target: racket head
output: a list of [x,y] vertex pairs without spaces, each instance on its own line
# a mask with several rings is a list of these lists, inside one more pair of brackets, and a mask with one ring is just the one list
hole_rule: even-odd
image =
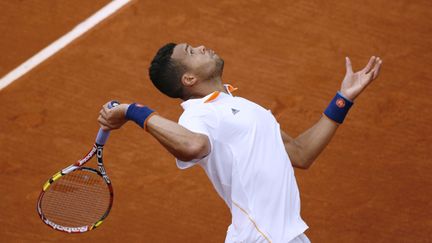
[[44,185],[37,203],[37,211],[40,217],[45,224],[59,231],[70,233],[83,233],[94,229],[101,225],[103,221],[108,215],[111,209],[113,202],[113,188],[109,179],[106,175],[102,175],[98,170],[87,167],[78,167],[65,174],[61,171],[52,176]]

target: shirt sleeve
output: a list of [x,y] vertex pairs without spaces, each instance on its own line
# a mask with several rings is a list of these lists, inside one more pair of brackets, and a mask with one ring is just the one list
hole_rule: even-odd
[[189,161],[182,161],[176,158],[176,163],[179,169],[186,169],[191,167],[196,164],[203,163],[207,161],[213,151],[214,132],[215,133],[218,120],[217,121],[216,112],[212,111],[211,107],[205,105],[192,109],[187,110],[180,116],[178,124],[193,132],[202,134],[207,136],[210,142],[210,153],[203,158]]

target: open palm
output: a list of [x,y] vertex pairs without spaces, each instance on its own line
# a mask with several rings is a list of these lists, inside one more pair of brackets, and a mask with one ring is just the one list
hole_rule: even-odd
[[347,98],[353,101],[371,82],[377,78],[380,71],[381,63],[382,65],[382,60],[378,57],[372,56],[369,61],[367,65],[363,69],[359,71],[354,73],[352,69],[352,65],[350,59],[346,56],[346,74],[342,83],[341,88],[341,93]]

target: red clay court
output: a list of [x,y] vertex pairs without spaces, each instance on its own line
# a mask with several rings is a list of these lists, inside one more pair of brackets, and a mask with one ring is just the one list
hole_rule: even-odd
[[[149,62],[158,48],[167,42],[187,42],[193,45],[203,44],[215,50],[225,61],[224,81],[239,88],[236,94],[271,109],[284,129],[294,137],[318,120],[329,101],[338,89],[345,72],[344,56],[350,56],[355,70],[363,67],[371,55],[378,55],[385,61],[380,76],[360,97],[331,143],[310,169],[295,171],[302,199],[302,215],[310,228],[306,233],[312,242],[432,242],[432,34],[432,2],[403,0],[349,1],[145,1],[132,2],[31,71],[0,91],[0,242],[223,242],[230,219],[229,211],[215,192],[202,169],[197,167],[184,171],[177,169],[173,158],[149,135],[130,124],[112,134],[105,148],[105,164],[113,182],[115,197],[111,213],[99,229],[82,235],[60,233],[45,226],[38,217],[35,204],[43,183],[55,172],[73,162],[86,152],[93,142],[98,129],[97,118],[101,105],[112,99],[128,102],[136,101],[150,106],[164,116],[176,121],[182,111],[178,100],[167,99],[152,86],[147,73]],[[0,78],[63,35],[107,4],[109,0],[55,0],[0,1]]]

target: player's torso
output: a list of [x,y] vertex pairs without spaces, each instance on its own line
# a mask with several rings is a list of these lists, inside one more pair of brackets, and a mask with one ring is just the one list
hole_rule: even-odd
[[[238,97],[234,97],[225,95],[211,103],[211,110],[217,114],[217,120],[214,133],[211,157],[206,163],[202,164],[218,192],[224,199],[230,208],[233,218],[233,224],[236,229],[232,234],[241,239],[248,230],[256,231],[255,226],[259,226],[261,231],[271,238],[285,237],[290,230],[295,230],[306,227],[298,214],[300,208],[298,190],[292,166],[283,144],[278,123],[270,111],[248,100]],[[289,224],[294,229],[286,229]]]
[[240,97],[228,97],[217,101],[213,105],[214,110],[219,113],[219,120],[217,128],[220,131],[215,139],[216,147],[218,153],[226,153],[220,157],[232,159],[220,159],[217,161],[218,165],[224,168],[230,168],[231,175],[238,173],[242,180],[245,192],[249,195],[257,196],[257,200],[268,190],[267,186],[275,185],[274,181],[279,182],[283,180],[287,173],[292,173],[292,168],[281,138],[279,125],[270,111],[260,106],[255,103]]

